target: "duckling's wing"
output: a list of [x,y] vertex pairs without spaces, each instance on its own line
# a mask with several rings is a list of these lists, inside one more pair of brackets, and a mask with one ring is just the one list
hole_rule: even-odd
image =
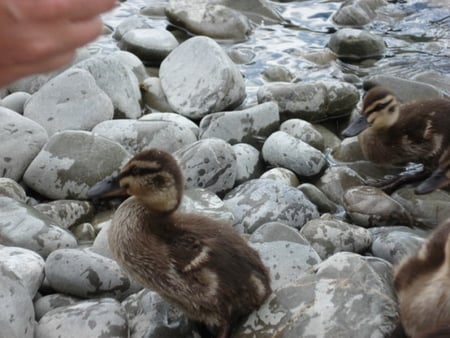
[[178,271],[187,272],[200,268],[208,261],[209,257],[210,249],[200,237],[193,233],[187,232],[183,232],[179,234],[172,240],[171,245],[170,254],[173,262]]

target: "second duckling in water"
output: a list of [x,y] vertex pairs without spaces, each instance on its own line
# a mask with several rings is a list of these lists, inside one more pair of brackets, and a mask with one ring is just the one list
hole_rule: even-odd
[[[416,178],[428,178],[417,188],[415,193],[427,193],[433,190],[450,184],[450,100],[437,98],[425,100],[420,100],[401,105],[393,93],[382,87],[377,86],[369,90],[364,96],[362,114],[342,132],[343,136],[357,136],[364,156],[369,160],[379,163],[404,164],[408,162],[418,162],[423,164],[427,170]],[[410,178],[405,174],[397,183],[402,183]],[[429,177],[431,171],[435,172]]]
[[259,256],[231,226],[200,215],[180,213],[177,209],[182,199],[184,183],[181,170],[173,156],[160,150],[147,150],[136,155],[127,163],[116,177],[109,178],[93,186],[87,194],[93,197],[113,193],[125,193],[131,196],[119,206],[113,217],[108,239],[111,251],[119,264],[130,276],[146,287],[157,292],[169,302],[177,306],[191,319],[214,329],[217,338],[230,338],[233,324],[257,309],[267,299],[271,292],[269,272],[262,262]]

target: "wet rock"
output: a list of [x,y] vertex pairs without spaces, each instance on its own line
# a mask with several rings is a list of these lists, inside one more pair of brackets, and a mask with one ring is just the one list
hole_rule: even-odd
[[[171,107],[177,112],[192,119],[198,119],[209,113],[232,109],[238,106],[245,98],[245,86],[243,78],[238,69],[225,52],[214,40],[206,37],[195,37],[189,39],[173,50],[167,58],[162,62],[159,73],[163,90]],[[201,59],[201,64],[197,61]]]
[[30,250],[18,247],[6,246],[0,245],[0,265],[6,267],[15,273],[24,287],[28,290],[30,297],[34,298],[44,278],[44,259],[36,253]]
[[309,183],[303,183],[297,188],[304,193],[311,202],[315,204],[321,214],[324,213],[329,213],[333,214],[339,211],[339,207],[333,202],[319,189],[315,186]]
[[318,219],[311,220],[304,225],[300,231],[300,232],[309,242],[314,249],[323,260],[338,252],[346,252],[363,253],[367,251],[372,243],[372,238],[368,230],[358,226],[344,222],[334,218],[329,215],[325,215]]
[[48,256],[51,252],[59,248],[76,246],[77,242],[74,236],[69,232],[55,224],[51,219],[29,206],[25,204],[8,197],[0,197],[0,244],[25,248],[33,251],[44,257]]
[[50,311],[60,307],[71,305],[80,302],[80,299],[70,296],[58,293],[46,295],[39,298],[34,302],[35,316],[36,320],[39,321],[43,315]]
[[371,248],[371,251],[374,256],[381,258],[393,264],[397,264],[405,257],[416,253],[425,241],[425,236],[414,231],[410,228],[397,226],[399,227],[373,228],[369,229],[372,233],[373,241]]
[[385,50],[385,44],[383,38],[366,31],[350,28],[344,28],[339,30],[334,34],[331,37],[328,43],[328,47],[336,54],[338,58],[347,61],[359,61],[367,59],[377,59],[383,57]]
[[13,111],[6,108],[0,107],[0,119],[2,122],[0,129],[0,172],[2,177],[7,177],[17,181],[21,179],[25,170],[36,155],[37,155],[48,139],[48,135],[45,129],[37,123]]
[[280,166],[291,170],[300,176],[313,176],[321,172],[327,164],[325,158],[321,152],[301,140],[294,137],[281,130],[270,135],[265,142],[262,149],[262,153],[264,160],[274,166]]
[[289,186],[293,187],[297,187],[300,183],[295,173],[292,171],[288,169],[280,167],[276,167],[268,170],[261,175],[260,178],[269,179],[271,179],[288,185]]
[[256,230],[252,234],[249,239],[249,242],[254,243],[263,243],[279,241],[291,242],[304,245],[311,245],[306,238],[300,234],[300,232],[293,228],[282,223],[278,222],[269,222],[261,226]]
[[290,241],[270,241],[272,242],[260,243],[252,243],[252,247],[258,251],[264,264],[265,264],[270,271],[272,289],[275,290],[285,287],[289,283],[297,280],[303,276],[313,274],[313,267],[322,261],[319,256],[309,244],[301,244]]
[[239,143],[232,146],[236,156],[236,161],[237,165],[236,172],[236,179],[235,184],[237,185],[243,183],[248,180],[260,177],[264,170],[264,164],[261,157],[260,153],[257,149],[250,145],[246,143]]
[[[143,102],[145,106],[153,111],[164,112],[171,112],[172,110],[162,89],[160,79],[156,77],[149,77],[143,81],[140,86],[141,88],[143,98]],[[140,119],[147,118],[145,117],[151,115],[148,114],[141,117]],[[178,116],[182,116],[177,114]]]
[[191,129],[185,127],[179,124],[169,121],[136,120],[120,119],[118,120],[106,121],[97,125],[92,131],[95,134],[105,137],[122,145],[131,155],[147,149],[156,148],[170,152],[173,152],[185,146],[187,146],[197,141],[197,137],[192,133]]
[[0,177],[0,196],[4,196],[12,198],[19,202],[26,203],[27,198],[26,193],[22,186],[21,186],[15,181],[9,178],[4,177]]
[[126,276],[117,263],[113,260],[95,253],[88,250],[74,249],[61,249],[53,252],[48,256],[45,266],[45,271],[46,277],[51,287],[57,292],[81,298],[89,298],[112,297],[121,300],[138,291],[142,288]]
[[363,155],[359,141],[357,136],[353,137],[345,138],[337,147],[333,148],[332,155],[335,160],[343,162],[353,162],[357,161],[366,160],[365,156]]
[[450,192],[443,190],[436,190],[431,193],[423,195],[415,195],[413,187],[404,187],[394,192],[391,196],[394,200],[401,204],[411,215],[414,221],[414,226],[433,228],[448,218],[450,218]]
[[216,39],[245,40],[251,31],[251,27],[250,22],[246,16],[231,8],[216,3],[212,3],[208,1],[200,0],[195,1],[177,0],[170,0],[166,9],[166,14],[170,21],[176,25],[184,28],[196,35],[204,35]]
[[246,182],[240,185],[227,194],[224,198],[225,206],[235,215],[235,225],[244,232],[249,233],[253,232],[262,225],[269,222],[275,221],[284,223],[295,228],[301,228],[308,220],[319,217],[316,207],[298,190],[285,184],[269,179],[255,179]]
[[94,211],[94,207],[91,202],[86,201],[70,200],[59,200],[53,201],[47,203],[43,203],[35,205],[34,208],[50,218],[60,226],[67,229],[74,225],[82,222],[88,219],[93,216]]
[[387,5],[387,2],[383,0],[346,0],[341,6],[338,10],[332,17],[332,20],[339,25],[346,26],[362,26],[367,24],[371,22],[376,16],[376,9],[382,6]]
[[316,130],[312,124],[306,121],[299,119],[291,119],[283,122],[280,126],[280,130],[285,132],[294,137],[299,139],[313,147],[321,151],[325,150],[324,149],[324,140],[322,134],[317,130]]
[[153,112],[143,116],[138,120],[143,121],[164,121],[173,122],[178,124],[185,129],[190,129],[197,138],[199,134],[199,126],[189,119],[181,115],[175,113],[165,112]]
[[141,95],[139,87],[138,79],[130,69],[122,64],[114,55],[103,57],[92,57],[77,64],[76,67],[89,71],[94,78],[98,87],[99,87],[108,95],[112,102],[114,107],[114,118],[130,118],[134,119],[142,116],[140,105]]
[[347,190],[344,195],[344,207],[349,217],[357,224],[364,227],[393,225],[413,225],[413,219],[411,214],[399,203],[379,189],[374,187],[364,186],[359,186]]
[[26,102],[31,96],[31,94],[24,92],[19,91],[10,94],[2,99],[0,103],[0,106],[4,106],[3,107],[14,111],[20,114],[23,114],[24,108],[24,106]]
[[2,263],[0,263],[0,300],[0,332],[3,337],[8,338],[12,337],[29,338],[34,338],[34,312],[32,300],[29,291],[23,285],[19,277],[10,269]]
[[420,82],[429,84],[447,93],[447,98],[450,98],[450,76],[448,73],[444,73],[433,71],[425,71],[420,73],[413,76],[412,80]]
[[78,131],[66,131],[53,135],[43,149],[34,159],[27,169],[24,175],[24,180],[28,186],[43,195],[51,199],[85,199],[88,189],[99,181],[110,175],[119,168],[128,159],[129,155],[123,147],[115,142],[88,132]]
[[69,69],[52,79],[40,88],[27,102],[24,108],[24,116],[33,120],[45,128],[50,136],[59,131],[68,130],[91,130],[96,124],[113,118],[114,110],[111,100],[102,89],[98,87],[92,75],[87,71],[80,69]]
[[260,140],[267,137],[279,128],[279,119],[278,106],[272,102],[268,102],[243,110],[238,111],[222,112],[213,113],[206,116],[200,121],[200,138],[211,138],[216,137],[224,140],[231,144],[234,144],[242,142],[247,143],[255,147],[260,148],[261,144]]
[[57,338],[63,336],[67,338],[86,337],[92,338],[111,337],[124,338],[128,337],[128,328],[126,315],[120,305],[116,300],[107,298],[91,300],[81,302],[63,307],[59,307],[46,313],[40,320],[36,327],[35,338]]
[[359,91],[352,85],[347,83],[335,81],[320,81],[308,83],[273,83],[262,86],[257,92],[257,98],[259,103],[273,101],[277,103],[280,111],[280,117],[282,121],[292,118],[297,118],[305,120],[309,122],[318,122],[333,118],[349,115],[356,105],[359,100]]
[[194,326],[181,311],[161,298],[158,294],[146,289],[132,295],[122,302],[122,306],[127,313],[128,319],[128,323],[130,330],[130,338],[151,337],[178,338],[181,337],[194,338],[193,332]]
[[265,80],[266,80],[270,82],[291,82],[295,77],[289,70],[288,68],[282,66],[274,65],[275,66],[270,66],[263,71],[262,74]]
[[313,127],[318,131],[319,131],[322,136],[324,144],[324,149],[328,148],[332,149],[337,146],[341,143],[341,139],[333,132],[322,124],[313,124]]
[[249,0],[245,1],[227,0],[220,0],[214,2],[227,6],[240,12],[245,14],[251,21],[258,25],[266,24],[265,25],[281,23],[285,22],[285,21],[271,2],[264,0]]
[[391,265],[381,260],[352,253],[339,253],[332,256],[318,265],[316,275],[302,276],[295,281],[275,291],[271,297],[257,312],[253,313],[236,333],[239,338],[272,336],[293,337],[304,337],[308,336],[329,338],[342,337],[354,337],[356,331],[358,337],[383,337],[389,335],[394,329],[398,321],[398,311],[392,285]]
[[120,23],[115,29],[112,37],[118,41],[120,41],[124,35],[128,32],[132,30],[139,29],[143,29],[152,28],[152,27],[149,23],[149,22],[145,17],[139,16],[131,16],[123,19]]
[[179,162],[185,177],[185,186],[188,188],[204,188],[219,194],[227,191],[234,186],[236,177],[236,156],[231,145],[221,139],[213,138],[200,140],[182,148],[174,153]]
[[175,38],[172,33],[164,29],[142,28],[140,29],[134,29],[127,32],[121,39],[119,43],[119,48],[122,50],[128,51],[136,55],[144,64],[156,66],[160,64],[163,59],[175,48],[179,45],[178,41]]

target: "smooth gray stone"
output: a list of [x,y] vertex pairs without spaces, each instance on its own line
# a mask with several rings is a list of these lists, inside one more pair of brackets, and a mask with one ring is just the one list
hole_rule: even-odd
[[45,258],[53,251],[59,248],[66,247],[75,247],[77,244],[75,237],[68,231],[56,225],[54,221],[42,214],[32,207],[8,197],[0,197],[0,244],[25,248],[33,251]]
[[34,208],[50,218],[60,226],[67,229],[76,224],[81,223],[89,219],[93,216],[94,211],[94,207],[92,203],[88,201],[70,200],[58,200],[54,201],[51,201],[47,203],[43,203],[35,205]]
[[310,245],[307,239],[302,236],[300,232],[293,228],[282,223],[278,222],[271,222],[264,224],[252,233],[249,239],[250,242],[255,243],[262,243],[278,241],[282,241],[291,242],[304,245]]
[[292,187],[297,187],[300,183],[298,179],[296,174],[291,170],[284,168],[280,167],[277,167],[270,169],[263,173],[260,177],[261,178],[274,180]]
[[134,74],[138,80],[140,84],[149,76],[145,67],[142,61],[135,55],[131,53],[126,51],[118,50],[111,54],[110,57],[116,58],[118,60],[125,66],[131,70]]
[[70,296],[58,293],[54,293],[52,294],[46,295],[39,298],[34,302],[35,316],[36,320],[39,321],[43,315],[47,314],[46,313],[59,307],[70,305],[80,302],[80,299]]
[[24,108],[24,116],[29,118],[35,121],[45,128],[50,136],[59,131],[68,130],[91,130],[94,126],[103,121],[112,119],[114,114],[114,109],[110,98],[106,95],[104,91],[98,87],[92,75],[88,72],[84,70],[75,68],[67,70],[53,78],[39,89],[27,102]]
[[274,221],[281,222],[298,229],[302,227],[308,220],[319,217],[316,207],[309,201],[301,191],[282,183],[269,179],[255,179],[246,182],[233,189],[224,198],[225,206],[235,215],[235,226],[239,227],[243,232],[252,233],[263,224]]
[[[244,79],[236,66],[217,42],[204,36],[198,36],[189,39],[175,48],[161,64],[159,72],[162,87],[169,103],[174,111],[192,119],[198,119],[210,113],[233,109],[242,103],[246,96]],[[198,62],[200,57],[202,62]]]
[[384,0],[348,0],[343,2],[340,8],[332,15],[332,20],[339,25],[344,26],[362,26],[367,24],[371,22],[376,16],[376,9],[382,6],[386,6],[388,3]]
[[126,276],[117,263],[113,260],[88,250],[74,249],[61,249],[55,251],[47,258],[45,266],[46,277],[51,287],[58,292],[81,298],[88,298],[111,297],[121,300],[138,291],[142,288]]
[[124,18],[120,23],[115,29],[113,34],[113,38],[119,41],[120,41],[125,34],[129,31],[136,29],[141,29],[152,28],[148,21],[145,17],[139,16],[129,16],[131,17]]
[[[141,84],[141,89],[143,97],[143,101],[144,105],[152,111],[163,112],[173,112],[162,89],[160,79],[156,77],[147,77]],[[141,116],[140,120],[145,119],[149,116],[153,115],[153,113]],[[176,114],[181,117],[183,116]],[[198,130],[198,126],[196,125],[196,126]]]
[[307,196],[307,198],[317,206],[318,210],[321,214],[325,213],[329,213],[333,214],[340,211],[340,207],[333,202],[319,189],[315,185],[308,183],[304,183],[298,186],[298,188],[301,191]]
[[153,112],[143,116],[138,120],[147,121],[170,121],[178,124],[185,128],[190,129],[197,138],[199,134],[199,129],[198,125],[191,120],[183,116],[176,113],[166,112]]
[[265,80],[269,81],[270,82],[289,82],[293,81],[295,77],[289,69],[283,66],[276,65],[272,65],[267,68],[263,70],[262,74]]
[[6,108],[14,111],[20,114],[23,114],[24,108],[24,106],[26,102],[31,96],[31,94],[24,92],[19,91],[10,94],[2,99],[0,103],[0,106],[2,106]]
[[5,177],[0,177],[0,196],[4,196],[12,198],[20,202],[25,203],[26,203],[27,199],[27,196],[25,191],[23,187],[16,182],[15,180]]
[[299,139],[317,149],[321,151],[325,150],[324,144],[324,140],[322,134],[310,123],[306,121],[299,119],[290,119],[283,122],[280,126],[280,131],[283,131],[294,137]]
[[107,298],[99,299],[89,300],[66,306],[57,308],[46,313],[40,320],[36,326],[36,330],[34,338],[77,338],[81,337],[98,338],[109,337],[124,338],[128,338],[128,328],[126,315],[119,302],[113,299]]
[[11,110],[0,106],[0,120],[3,126],[0,130],[0,168],[1,176],[10,178],[18,182],[28,166],[44,145],[48,139],[47,131],[40,125],[34,121],[30,120]]
[[239,143],[232,146],[236,156],[236,161],[237,165],[236,172],[236,185],[243,183],[249,179],[258,178],[263,172],[265,166],[259,151],[254,147],[246,143]]

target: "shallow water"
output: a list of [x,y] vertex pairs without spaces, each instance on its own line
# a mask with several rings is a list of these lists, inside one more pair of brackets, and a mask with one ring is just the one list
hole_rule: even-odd
[[[380,8],[376,19],[363,28],[383,37],[387,46],[385,57],[376,61],[367,61],[361,64],[349,64],[337,60],[322,65],[318,65],[303,58],[305,54],[325,51],[331,33],[341,28],[332,22],[331,17],[340,6],[341,2],[309,0],[280,3],[272,2],[289,24],[263,25],[256,27],[246,42],[221,44],[228,50],[233,49],[240,54],[248,57],[249,61],[239,66],[245,76],[248,96],[246,105],[254,103],[256,90],[265,83],[260,73],[270,65],[283,65],[295,75],[297,81],[303,81],[323,79],[339,79],[353,82],[356,86],[360,86],[365,78],[379,74],[396,76],[408,79],[422,71],[434,71],[442,73],[450,73],[450,6],[444,0],[424,1],[407,1],[389,4]],[[140,8],[147,5],[164,2],[158,1],[128,0],[104,17],[106,23],[114,28],[127,16],[139,15]],[[109,37],[104,37],[91,47],[101,53],[116,49],[115,42]],[[153,27],[165,28],[170,24],[164,18],[147,18]]]

